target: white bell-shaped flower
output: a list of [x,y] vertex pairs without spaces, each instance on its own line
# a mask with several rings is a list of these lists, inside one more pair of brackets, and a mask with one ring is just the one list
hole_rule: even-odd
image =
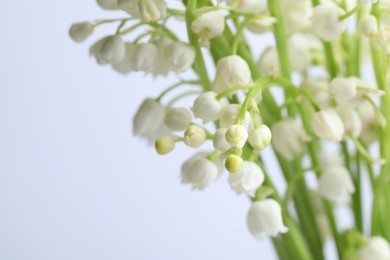
[[338,142],[341,141],[344,134],[344,125],[340,117],[335,110],[331,108],[326,109],[322,110],[313,114],[311,119],[311,123],[314,133],[318,136],[326,139],[330,141],[334,141]]
[[344,126],[344,137],[346,137],[350,132],[354,137],[359,137],[361,133],[363,125],[362,126],[362,121],[357,111],[350,105],[346,103],[347,104],[341,105],[339,105],[336,109],[336,110],[342,121]]
[[136,49],[137,51],[136,45],[130,42],[126,42],[125,44],[125,48],[126,52],[124,59],[120,62],[118,63],[112,64],[113,69],[119,73],[126,75],[127,74],[134,70],[134,65],[133,67],[134,62],[133,61],[134,57],[136,54]]
[[310,16],[312,12],[311,0],[280,0],[280,4],[283,17],[285,29],[288,34],[300,31],[303,31],[307,29],[311,26]]
[[109,64],[113,64],[121,62],[124,59],[126,52],[125,44],[122,39],[120,35],[110,35],[112,36],[107,36],[98,41],[90,47],[90,53],[91,55],[95,56],[97,63],[101,65]]
[[202,14],[193,21],[191,25],[191,28],[193,32],[199,35],[200,40],[202,44],[203,45],[207,46],[208,44],[208,40],[220,35],[223,33],[225,26],[225,21],[224,17],[220,12],[216,11],[211,11]]
[[75,23],[70,27],[69,31],[69,35],[73,41],[74,40],[76,42],[82,42],[91,35],[94,29],[93,25],[91,23],[87,22],[78,22],[80,23]]
[[284,233],[288,232],[288,228],[284,225],[282,216],[282,212],[281,207],[278,202],[272,199],[265,199],[265,200],[254,202],[251,207],[248,213],[247,220],[248,227],[251,234],[257,239],[261,239],[265,238],[269,236],[275,236],[280,233]]
[[357,81],[353,78],[336,78],[331,81],[329,88],[329,90],[334,97],[337,102],[340,103],[344,102],[351,99],[356,96],[357,92],[357,84],[356,86]]
[[257,63],[257,66],[259,71],[261,75],[268,76],[276,76],[280,75],[280,69],[278,57],[278,53],[276,47],[272,46],[273,47],[268,47],[261,55]]
[[165,49],[167,61],[169,65],[170,69],[176,72],[181,72],[185,71],[191,67],[195,59],[195,50],[191,45],[181,42],[176,42],[169,44]]
[[338,19],[339,17],[345,14],[345,11],[341,8],[334,4],[321,4],[313,9],[313,14],[311,18],[312,22],[312,32],[317,36],[322,39],[326,41],[330,41],[334,40],[340,36],[344,32],[346,28],[346,24],[345,20]]
[[240,125],[231,125],[227,130],[226,135],[225,133],[226,140],[230,145],[236,148],[241,149],[245,144],[248,138],[248,132],[246,128],[244,126]]
[[364,246],[358,249],[357,254],[357,260],[389,260],[390,258],[390,248],[389,244],[385,238],[379,236],[375,236],[370,238],[369,238]]
[[271,129],[272,135],[272,143],[275,150],[282,155],[286,160],[292,160],[295,156],[303,153],[305,148],[305,142],[309,141],[310,138],[305,131],[302,125],[294,119],[285,119],[274,124]]
[[181,131],[186,130],[192,121],[192,115],[190,111],[186,108],[180,108],[170,107],[168,108],[167,108],[164,120],[167,127],[172,130],[175,131]]
[[[220,123],[221,127],[225,127],[227,128],[235,123],[235,121],[240,110],[241,106],[237,104],[229,104],[227,105],[223,105],[220,111],[219,115]],[[246,110],[245,117],[241,122],[238,123],[245,126],[248,129],[251,123],[251,117],[250,113]]]
[[217,129],[213,137],[213,147],[217,150],[224,152],[230,149],[231,147],[231,146],[227,141],[225,135],[226,137],[227,128],[222,127],[218,129]]
[[118,5],[118,0],[96,0],[97,4],[103,9],[110,10],[115,10],[119,8]]
[[167,7],[165,1],[161,0],[139,0],[138,2],[138,6],[139,16],[142,21],[147,22],[154,22],[165,17],[166,13],[166,9]]
[[233,87],[239,85],[246,85],[251,83],[251,73],[248,65],[246,61],[237,55],[232,55],[223,58],[218,61],[217,65],[217,69],[215,79],[213,83],[213,90],[218,93],[228,88]]
[[359,19],[359,29],[361,33],[365,36],[369,38],[371,34],[374,34],[378,32],[378,28],[377,21],[376,17],[372,15],[365,15]]
[[251,146],[256,149],[261,150],[265,149],[270,143],[271,141],[271,135],[272,137],[271,131],[268,126],[264,125],[261,125],[260,127],[250,130],[248,140]]
[[336,203],[341,204],[348,202],[351,194],[355,191],[352,179],[350,174],[348,170],[344,166],[336,165],[330,165],[325,169],[319,178],[318,182],[318,186],[319,192],[323,197],[331,201]]
[[193,189],[203,190],[209,186],[218,178],[219,172],[217,165],[213,162],[203,157],[197,156],[191,158],[185,162],[182,166],[181,171],[182,183],[187,184],[187,183],[191,185]]
[[154,42],[157,52],[157,60],[156,60],[153,72],[154,77],[155,76],[160,75],[165,76],[169,73],[170,69],[170,63],[168,60],[167,56],[166,49],[172,42],[171,40],[165,37],[161,38],[160,38]]
[[237,172],[230,174],[229,173],[228,182],[231,188],[238,194],[244,193],[248,193],[252,197],[254,197],[257,190],[263,183],[265,178],[264,174],[260,167],[254,162],[244,161],[240,168]]
[[220,101],[216,99],[216,95],[218,95],[214,92],[210,91],[211,92],[207,92],[203,93],[196,98],[193,105],[192,110],[194,114],[195,117],[198,118],[202,119],[204,124],[213,121],[217,120],[219,118],[219,114],[222,107],[222,105]]
[[[265,2],[262,0],[239,0],[238,3],[238,4],[235,9],[236,12],[241,13],[249,13],[258,14],[263,10],[265,9]],[[228,0],[228,4],[231,5],[233,5],[237,2],[234,0]]]
[[190,125],[185,132],[183,142],[190,147],[195,148],[197,148],[201,146],[206,140],[206,134],[205,129],[199,126],[195,125]]
[[166,131],[166,127],[164,123],[165,111],[165,107],[161,104],[153,99],[147,97],[141,105],[136,113],[133,118],[133,133],[135,136],[139,136],[148,138],[150,142],[154,142],[156,137],[159,136],[164,135]]
[[134,51],[134,55],[132,60],[133,62],[133,67],[134,71],[136,71],[153,72],[155,67],[158,55],[156,47],[151,43],[142,43],[136,45],[136,49]]

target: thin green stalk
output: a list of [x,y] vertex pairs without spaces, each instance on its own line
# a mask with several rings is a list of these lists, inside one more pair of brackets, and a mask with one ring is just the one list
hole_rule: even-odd
[[356,173],[353,177],[354,184],[355,188],[355,191],[352,196],[353,206],[353,208],[355,223],[356,228],[363,234],[363,219],[362,200],[361,179],[361,167],[360,163],[361,159],[359,154],[360,153],[356,152]]

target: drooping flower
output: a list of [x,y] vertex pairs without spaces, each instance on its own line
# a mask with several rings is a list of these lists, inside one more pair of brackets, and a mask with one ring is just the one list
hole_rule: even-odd
[[112,64],[113,69],[119,73],[126,75],[127,74],[134,70],[134,62],[133,60],[137,50],[136,45],[130,42],[126,42],[125,45],[125,49],[126,53],[125,56],[122,61],[118,63]]
[[224,17],[220,12],[216,11],[211,11],[203,14],[202,14],[193,21],[191,25],[191,28],[193,32],[199,35],[200,41],[202,45],[207,46],[208,44],[208,40],[220,35],[223,33],[225,26],[225,21]]
[[190,125],[185,132],[183,142],[188,146],[193,148],[197,148],[201,146],[206,140],[206,134],[205,129],[199,126],[195,125]]
[[231,147],[231,146],[227,141],[225,136],[227,131],[227,128],[221,127],[222,128],[218,128],[214,134],[213,139],[213,145],[214,149],[224,152],[230,149]]
[[165,47],[166,57],[170,69],[176,72],[182,72],[190,68],[192,65],[195,59],[195,50],[191,45],[181,42],[175,42],[170,44]]
[[164,137],[159,137],[155,142],[155,148],[158,154],[163,155],[168,153],[172,151],[175,147],[175,141],[173,137],[171,136],[162,136]]
[[318,182],[319,188],[319,193],[325,198],[333,202],[341,204],[348,202],[350,198],[350,196],[355,190],[352,179],[348,170],[344,166],[336,165],[330,165],[325,169],[319,178]]
[[361,247],[357,252],[357,260],[389,260],[390,258],[390,248],[389,244],[385,238],[379,236],[375,236],[369,238],[364,246]]
[[213,183],[217,179],[219,172],[217,165],[213,162],[203,157],[198,155],[191,158],[185,162],[182,166],[181,171],[182,183],[187,184],[187,183],[191,185],[193,189],[203,190]]
[[260,167],[254,162],[244,161],[240,168],[237,172],[230,174],[229,173],[228,182],[231,188],[238,194],[244,193],[244,192],[248,193],[252,197],[254,197],[257,190],[262,184],[264,181],[264,174]]
[[[239,0],[238,3],[238,4],[235,9],[236,12],[241,13],[249,13],[258,14],[263,10],[265,9],[265,5],[263,1],[261,0]],[[233,5],[237,2],[234,0],[228,0],[228,4],[231,5]]]
[[318,136],[326,139],[330,141],[335,141],[337,142],[341,140],[344,134],[344,126],[342,121],[340,117],[335,110],[331,108],[328,108],[317,112],[312,115],[311,119],[311,123],[314,133]]
[[80,22],[72,25],[69,30],[69,36],[76,42],[82,42],[91,35],[94,29],[93,25],[91,23],[87,22]]
[[249,230],[252,235],[257,239],[261,239],[265,238],[269,236],[275,236],[281,233],[285,233],[289,230],[283,223],[281,207],[280,207],[279,203],[272,199],[267,199],[253,203],[248,213],[247,220]]
[[151,43],[139,43],[141,44],[137,44],[135,49],[134,50],[134,55],[132,59],[132,66],[134,71],[141,71],[145,72],[150,73],[154,72],[156,63],[158,58],[157,59],[158,55],[157,50],[155,45]]
[[365,36],[369,38],[371,34],[373,34],[377,33],[378,30],[377,21],[376,17],[372,15],[364,15],[359,21],[359,29],[361,33]]
[[357,92],[357,81],[353,78],[336,78],[331,81],[329,88],[329,90],[334,97],[337,102],[339,103],[344,102],[351,99],[356,96]]
[[124,59],[126,52],[125,44],[122,39],[120,35],[112,35],[104,37],[91,46],[90,51],[91,55],[95,57],[98,64],[102,65],[109,64],[113,64],[121,62]]
[[361,134],[362,128],[363,127],[361,118],[359,116],[358,112],[352,106],[348,104],[343,104],[345,105],[339,105],[336,109],[337,113],[342,121],[344,126],[344,138],[349,134],[351,134],[356,137],[357,137]]
[[118,9],[118,0],[96,0],[98,5],[103,9],[110,10],[114,10]]
[[[223,105],[220,111],[219,116],[220,123],[221,127],[225,127],[227,128],[235,123],[238,114],[240,110],[241,106],[237,104],[229,104],[227,105]],[[251,123],[251,117],[250,112],[246,111],[244,119],[242,119],[239,123],[244,126],[248,129]]]
[[182,108],[169,107],[166,111],[164,121],[167,127],[172,130],[175,131],[181,131],[186,130],[192,121],[192,115],[190,111],[186,108]]
[[216,95],[218,95],[214,92],[210,91],[211,92],[207,92],[203,93],[196,98],[193,105],[192,110],[196,118],[199,118],[203,120],[203,123],[208,123],[208,122],[217,120],[222,106],[221,102],[216,99]]
[[312,11],[311,2],[310,0],[281,0],[281,9],[283,17],[285,29],[288,34],[300,31],[303,31],[309,28],[311,24],[310,17]]
[[313,14],[311,18],[312,22],[312,32],[317,36],[322,39],[326,41],[330,41],[334,40],[340,36],[344,32],[346,28],[346,24],[344,20],[339,19],[339,17],[345,14],[345,11],[336,5],[334,4],[321,4],[313,9]]

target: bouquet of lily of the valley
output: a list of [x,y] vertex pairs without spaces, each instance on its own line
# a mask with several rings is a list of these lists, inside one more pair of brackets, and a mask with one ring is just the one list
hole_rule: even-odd
[[[204,190],[223,174],[228,174],[228,184],[236,193],[248,196],[253,201],[246,218],[250,233],[257,239],[271,238],[279,258],[283,260],[324,260],[324,243],[333,239],[339,259],[390,260],[390,97],[389,80],[390,26],[390,1],[385,0],[184,0],[96,0],[99,7],[108,10],[123,10],[122,18],[74,23],[69,30],[70,36],[75,42],[82,42],[103,24],[112,24],[112,34],[103,37],[91,46],[90,53],[100,65],[109,66],[122,75],[138,71],[145,72],[153,77],[176,76],[177,82],[155,96],[144,100],[133,118],[133,131],[135,135],[145,138],[154,143],[157,153],[163,155],[173,151],[176,143],[183,143],[198,153],[183,163],[181,170],[182,182],[197,190]],[[353,212],[354,226],[342,231],[334,213],[335,207],[344,207]],[[282,193],[274,186],[275,165],[269,165],[269,156],[275,158],[288,186]],[[212,144],[213,149],[205,152],[202,148],[207,143]],[[275,40],[268,47],[264,43],[266,38]],[[309,189],[307,175],[313,183]],[[183,102],[186,106],[178,106],[177,100]],[[179,37],[180,27],[185,33]],[[363,204],[363,198],[371,202]]]

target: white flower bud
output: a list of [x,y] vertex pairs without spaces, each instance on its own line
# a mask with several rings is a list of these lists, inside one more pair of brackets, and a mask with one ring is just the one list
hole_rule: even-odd
[[357,260],[389,260],[390,258],[390,248],[389,244],[385,238],[379,236],[376,236],[369,238],[364,246],[357,250]]
[[330,141],[340,142],[344,134],[344,127],[343,123],[341,119],[334,109],[328,108],[329,109],[322,110],[313,114],[311,119],[311,123],[314,133],[318,136],[326,139]]
[[164,122],[165,111],[165,107],[158,102],[153,99],[149,98],[144,100],[144,101],[139,108],[135,115],[133,119],[133,135],[138,136],[145,137],[149,139],[149,141],[154,142],[156,137],[164,134],[165,127]]
[[329,90],[334,96],[335,100],[339,103],[344,102],[351,99],[356,96],[357,92],[356,88],[357,88],[356,84],[356,80],[352,78],[336,78],[331,81],[329,88]]
[[197,148],[203,144],[206,140],[206,133],[204,129],[204,128],[201,127],[196,125],[190,125],[184,134],[184,143],[190,147],[195,148]]
[[360,19],[359,24],[359,29],[362,34],[367,37],[371,37],[369,36],[373,33],[377,33],[378,29],[377,24],[377,20],[375,16],[371,15],[365,15]]
[[341,204],[348,202],[351,194],[355,191],[354,187],[349,171],[345,167],[337,165],[330,165],[325,169],[319,178],[318,183],[319,193],[325,198],[333,202]]
[[[259,14],[265,7],[264,1],[260,0],[239,0],[238,3],[237,7],[235,9],[236,12],[241,13],[248,13]],[[233,5],[237,2],[234,0],[228,0],[228,4],[231,5]]]
[[119,73],[126,75],[127,74],[134,70],[133,64],[134,63],[133,61],[134,57],[136,54],[136,49],[137,51],[136,45],[130,42],[126,42],[125,44],[125,48],[126,52],[124,59],[120,62],[118,63],[112,64],[113,69]]
[[145,22],[154,22],[163,17],[162,13],[165,12],[166,6],[165,2],[163,1],[155,0],[157,1],[151,0],[140,0],[138,1],[139,15],[141,20]]
[[149,43],[142,43],[136,45],[136,49],[134,51],[134,55],[132,59],[133,65],[132,64],[134,71],[136,71],[153,72],[156,64],[157,58],[158,56],[156,47],[153,44]]
[[228,155],[225,162],[225,166],[226,170],[230,173],[234,173],[238,171],[241,167],[243,163],[243,159],[239,156],[233,154],[229,154],[231,155]]
[[[240,105],[236,104],[229,104],[227,105],[223,105],[220,111],[219,115],[220,123],[221,127],[226,127],[226,128],[234,124],[238,114],[241,107]],[[243,125],[247,128],[249,128],[251,121],[251,117],[250,112],[246,111],[244,120],[242,122],[238,122]]]
[[309,141],[310,137],[306,133],[302,125],[293,119],[285,119],[274,124],[271,129],[272,135],[272,143],[275,150],[279,153],[285,158],[290,161],[297,155],[302,154],[305,148],[305,142]]
[[351,105],[345,104],[343,105],[339,105],[336,109],[336,110],[342,121],[344,126],[344,137],[346,137],[350,132],[354,137],[359,137],[361,133],[362,129],[362,121],[358,113]]
[[210,91],[211,92],[207,92],[203,93],[196,98],[193,105],[192,110],[194,114],[195,117],[198,118],[202,119],[204,124],[213,121],[217,120],[219,118],[219,114],[221,110],[222,106],[221,102],[216,99],[216,95],[218,95],[214,92]]
[[110,10],[114,10],[118,9],[118,0],[96,0],[98,5],[103,9]]
[[228,128],[226,133],[225,136],[228,143],[234,147],[241,149],[245,145],[246,141],[248,138],[248,133],[245,127],[241,125],[233,125]]
[[248,193],[252,197],[254,197],[257,190],[263,183],[265,178],[264,174],[260,167],[254,162],[245,161],[237,172],[230,174],[228,178],[228,182],[231,188],[238,194],[244,193],[244,192]]
[[280,69],[277,49],[274,47],[268,47],[261,55],[257,64],[258,69],[261,75],[268,76],[276,76],[280,75]]
[[168,153],[172,151],[175,147],[175,141],[173,137],[171,136],[165,136],[158,138],[155,142],[155,148],[158,154],[163,155]]
[[215,79],[213,83],[213,88],[215,92],[219,93],[225,89],[239,85],[246,85],[251,83],[251,73],[248,65],[244,59],[237,55],[228,56],[223,58],[218,61],[217,65],[217,69]]
[[202,44],[206,46],[208,45],[208,40],[218,36],[223,33],[225,24],[225,20],[223,15],[220,12],[216,11],[212,11],[202,14],[193,21],[191,25],[191,28],[194,33],[198,34]]
[[363,4],[370,4],[371,3],[372,4],[377,3],[378,0],[361,0],[359,1]]
[[231,147],[231,145],[227,142],[225,137],[227,130],[227,128],[220,128],[218,129],[217,129],[213,137],[213,147],[217,150],[224,152],[230,149]]
[[195,156],[184,163],[181,169],[182,183],[186,184],[187,183],[191,185],[193,189],[203,190],[209,186],[217,179],[218,175],[218,168],[215,163],[211,162],[211,161],[201,157]]
[[166,126],[170,129],[174,131],[181,131],[186,130],[192,121],[192,115],[190,111],[186,108],[179,108],[169,107],[166,111],[165,117],[164,119]]
[[69,30],[69,36],[76,42],[82,42],[91,35],[94,29],[93,25],[91,23],[87,22],[80,22],[72,25]]
[[311,25],[310,17],[312,12],[311,0],[281,0],[280,4],[283,18],[284,22],[284,26],[287,33],[288,34],[308,29]]
[[340,36],[344,32],[346,28],[346,24],[345,20],[340,20],[339,17],[345,14],[345,11],[339,7],[333,4],[321,4],[313,9],[313,16],[311,17],[312,23],[312,32],[317,36],[322,39],[326,41],[330,41],[334,40]]
[[196,54],[194,49],[191,45],[181,42],[175,42],[170,44],[165,48],[166,54],[167,62],[169,65],[170,69],[171,69],[176,72],[182,72],[190,68],[192,65],[195,59]]
[[262,125],[258,128],[250,130],[248,140],[251,146],[256,149],[258,150],[262,150],[264,149],[270,144],[271,140],[271,135],[272,137],[271,130],[266,125]]
[[283,223],[281,207],[280,207],[279,203],[272,199],[263,199],[265,200],[254,202],[252,205],[248,213],[247,220],[249,230],[252,235],[257,239],[261,239],[265,238],[269,236],[275,236],[281,233],[285,233],[289,230]]
[[113,64],[121,62],[124,59],[126,52],[125,44],[122,39],[120,35],[110,35],[112,36],[107,36],[98,41],[90,47],[90,53],[96,57],[97,63],[102,65],[109,64]]

